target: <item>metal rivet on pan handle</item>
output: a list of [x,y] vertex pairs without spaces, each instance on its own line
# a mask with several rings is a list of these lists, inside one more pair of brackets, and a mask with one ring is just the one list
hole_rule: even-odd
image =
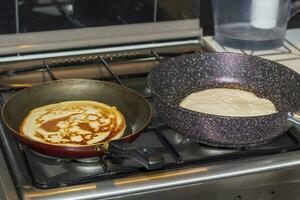
[[96,147],[95,145],[95,151],[101,151],[102,150],[102,146],[101,145],[97,145]]
[[300,125],[300,112],[297,112],[293,113],[289,112],[288,115],[288,120],[294,124],[299,125]]

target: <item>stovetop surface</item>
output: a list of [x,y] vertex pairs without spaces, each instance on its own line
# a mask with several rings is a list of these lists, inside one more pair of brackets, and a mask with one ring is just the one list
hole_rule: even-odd
[[[278,153],[281,152],[296,150],[300,148],[300,134],[297,128],[292,128],[283,136],[268,144],[256,147],[245,149],[216,148],[196,143],[182,136],[171,129],[160,119],[152,102],[151,92],[148,87],[146,76],[122,79],[122,81],[127,87],[131,88],[144,95],[151,104],[153,111],[153,117],[150,125],[132,145],[154,149],[155,151],[160,153],[165,159],[166,164],[164,169],[179,168],[195,164],[199,165],[203,164],[214,163],[218,161],[225,161]],[[54,188],[79,184],[118,177],[126,177],[145,172],[145,169],[130,160],[117,160],[111,159],[109,155],[101,158],[96,158],[90,162],[79,160],[64,159],[48,157],[34,152],[26,147],[21,145],[5,130],[4,125],[1,140],[7,141],[14,140],[13,142],[9,142],[2,147],[6,153],[8,162],[12,165],[11,172],[15,177],[16,185],[21,185],[25,183],[33,185],[38,188]],[[2,96],[5,102],[12,93],[2,93]],[[25,163],[25,166],[18,166],[18,163]],[[11,155],[15,155],[13,159]]]

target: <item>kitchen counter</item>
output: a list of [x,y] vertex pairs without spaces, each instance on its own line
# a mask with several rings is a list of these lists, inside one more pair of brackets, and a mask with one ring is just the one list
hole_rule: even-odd
[[204,35],[203,40],[205,44],[208,48],[209,49],[216,52],[227,52],[242,53],[250,55],[258,56],[277,62],[282,64],[292,69],[300,74],[300,28],[295,28],[297,29],[289,29],[286,34],[286,38],[282,47],[275,49],[259,51],[255,51],[235,49],[224,46],[219,43],[215,40],[213,36],[205,36]]

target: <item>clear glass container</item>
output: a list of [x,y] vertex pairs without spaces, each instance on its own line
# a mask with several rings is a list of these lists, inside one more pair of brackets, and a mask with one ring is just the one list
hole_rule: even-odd
[[291,0],[218,0],[213,0],[213,11],[215,31],[215,39],[223,45],[235,48],[253,50],[258,50],[275,48],[281,46],[283,42],[286,30],[287,22],[289,18],[292,4]]

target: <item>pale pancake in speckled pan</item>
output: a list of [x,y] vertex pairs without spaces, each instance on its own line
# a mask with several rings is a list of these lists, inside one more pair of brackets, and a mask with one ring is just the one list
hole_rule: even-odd
[[76,146],[80,146],[91,145],[121,138],[123,136],[126,125],[125,119],[121,112],[115,107],[93,101],[65,101],[36,108],[30,112],[24,120],[20,128],[20,133],[29,138],[36,141],[55,145]]
[[255,95],[254,93],[242,90],[237,89],[221,88],[215,88],[213,89],[208,89],[193,93],[184,98],[180,105],[182,107],[191,110],[203,113],[222,116],[246,117],[253,116],[260,116],[272,114],[277,113],[276,107],[271,101],[265,98],[261,98]]

